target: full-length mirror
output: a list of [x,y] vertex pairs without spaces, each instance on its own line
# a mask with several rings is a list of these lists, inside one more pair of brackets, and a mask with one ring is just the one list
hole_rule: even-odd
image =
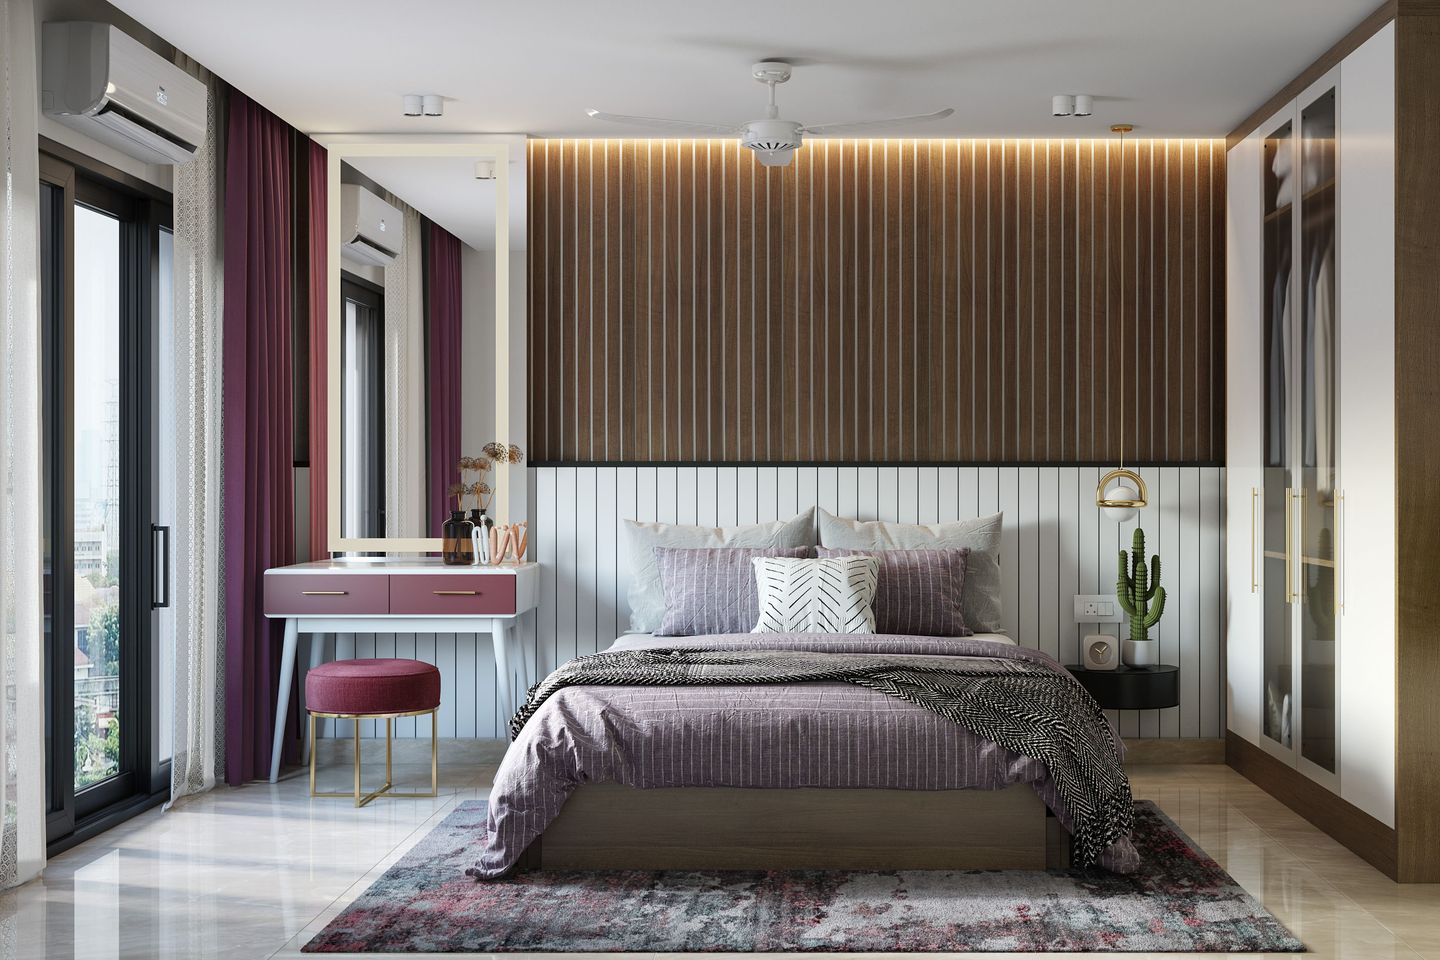
[[[495,318],[508,316],[509,181],[507,144],[395,143],[332,145],[328,197],[330,220],[329,437],[328,517],[330,551],[438,551],[443,523],[457,504],[453,490],[461,457],[480,456],[486,444],[512,439],[496,434],[507,373]],[[489,490],[509,479],[489,475]]]

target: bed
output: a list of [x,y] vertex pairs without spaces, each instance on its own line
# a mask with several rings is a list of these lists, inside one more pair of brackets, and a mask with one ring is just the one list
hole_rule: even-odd
[[[489,880],[521,869],[1036,869],[1068,865],[1076,819],[1047,765],[904,699],[847,681],[715,685],[570,685],[554,689],[519,727],[492,788],[488,830],[472,876]],[[1062,708],[1086,715],[1094,704],[1057,662],[1002,635],[943,638],[890,635],[732,634],[682,637],[625,636],[609,652],[657,655],[688,651],[780,651],[798,653],[815,662],[882,658],[888,665],[1025,672],[1075,700]],[[1124,873],[1139,861],[1127,836],[1117,836],[1094,861]],[[1094,751],[1111,757],[1119,778],[1120,742],[1106,726]]]

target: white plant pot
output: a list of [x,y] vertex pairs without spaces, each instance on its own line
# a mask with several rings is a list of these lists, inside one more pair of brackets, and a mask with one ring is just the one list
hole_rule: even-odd
[[1141,641],[1126,639],[1123,644],[1123,661],[1127,667],[1150,667],[1158,664],[1158,641],[1152,639]]

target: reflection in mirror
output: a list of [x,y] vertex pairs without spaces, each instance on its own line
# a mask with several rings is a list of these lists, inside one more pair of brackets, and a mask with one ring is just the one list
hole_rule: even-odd
[[345,538],[437,538],[453,504],[449,494],[461,455],[477,455],[494,434],[495,180],[478,178],[475,157],[348,156],[341,165],[341,225],[336,242],[341,256],[339,425],[340,439],[340,533]]

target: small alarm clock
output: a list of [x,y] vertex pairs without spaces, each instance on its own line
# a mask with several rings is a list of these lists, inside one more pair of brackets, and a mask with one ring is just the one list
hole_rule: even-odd
[[1115,670],[1120,664],[1120,644],[1119,639],[1105,635],[1091,635],[1084,638],[1083,645],[1083,665],[1088,670]]

